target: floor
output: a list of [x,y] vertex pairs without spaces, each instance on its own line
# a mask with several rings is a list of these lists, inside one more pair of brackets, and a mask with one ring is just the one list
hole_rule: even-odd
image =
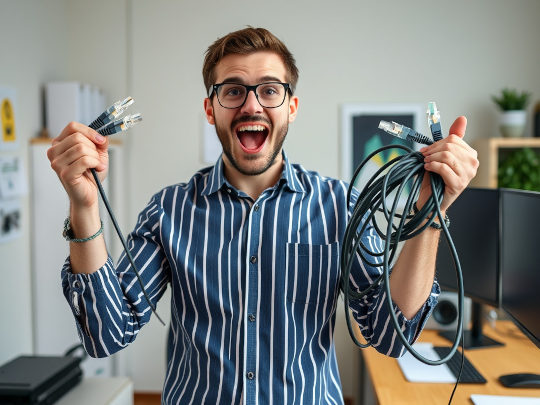
[[134,394],[134,405],[160,405],[161,403],[161,396],[158,392],[158,394],[154,393],[140,393],[138,392]]
[[[160,394],[150,393],[134,393],[134,405],[161,405],[160,398],[161,398]],[[345,405],[353,405],[353,400],[349,398],[344,398]]]

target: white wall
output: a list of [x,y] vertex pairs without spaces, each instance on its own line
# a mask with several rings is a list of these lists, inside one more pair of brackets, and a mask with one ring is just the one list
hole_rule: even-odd
[[[299,117],[291,127],[285,147],[291,159],[328,176],[340,177],[339,134],[340,106],[344,103],[422,103],[436,101],[442,113],[443,128],[447,129],[455,116],[463,114],[469,118],[468,140],[496,135],[496,110],[489,96],[506,86],[533,91],[533,101],[540,99],[539,65],[540,3],[536,0],[491,0],[436,2],[426,0],[373,2],[365,0],[336,1],[276,0],[270,3],[259,0],[227,2],[217,0],[199,1],[141,0],[93,1],[77,0],[19,1],[0,0],[0,36],[4,39],[0,67],[0,84],[17,87],[19,111],[18,127],[22,142],[19,154],[26,158],[26,141],[38,131],[41,123],[39,91],[41,84],[50,79],[75,79],[95,84],[108,90],[110,102],[130,94],[137,101],[132,110],[143,113],[144,122],[123,136],[128,172],[126,215],[129,229],[134,223],[137,214],[155,191],[168,184],[186,180],[201,167],[202,103],[205,94],[201,73],[204,51],[212,41],[230,31],[250,25],[267,27],[285,42],[296,57],[301,72],[296,94],[300,97]],[[0,362],[31,348],[28,215],[24,215],[24,238],[0,247],[1,262],[0,307],[18,308],[9,311],[1,332],[10,327],[9,340],[1,333]],[[161,359],[148,345],[163,343],[163,328],[151,326],[139,336],[132,366],[141,369],[148,359],[139,353]],[[354,392],[357,364],[346,348],[340,353],[345,395]],[[150,368],[153,379],[146,385],[136,385],[136,389],[159,389],[162,365],[154,363]],[[350,343],[345,331],[335,337],[343,349]],[[14,55],[13,62],[5,62],[7,55]]]
[[454,117],[464,114],[469,118],[468,139],[496,135],[496,108],[489,97],[505,86],[531,90],[535,100],[540,98],[538,42],[540,38],[540,3],[535,0],[506,1],[498,0],[437,2],[429,1],[336,1],[276,0],[269,6],[267,2],[242,0],[224,3],[217,0],[204,2],[159,0],[155,1],[133,0],[132,41],[133,94],[146,120],[128,136],[132,142],[131,159],[132,180],[139,186],[133,190],[132,218],[149,198],[151,192],[164,185],[186,179],[199,167],[202,103],[205,94],[201,75],[202,59],[207,46],[218,37],[232,30],[250,25],[267,27],[283,39],[296,57],[300,71],[297,94],[300,98],[299,114],[284,146],[292,159],[329,176],[339,176],[339,114],[342,103],[420,103],[427,106],[427,101],[436,101],[442,113],[443,127],[447,129]]
[[[66,17],[64,6],[65,0],[34,1],[24,0],[0,0],[0,36],[2,43],[0,54],[0,86],[8,86],[16,89],[16,131],[19,142],[19,148],[13,152],[0,152],[1,156],[20,156],[29,174],[28,147],[29,139],[37,135],[42,127],[42,85],[45,81],[59,79],[66,75],[67,44]],[[2,308],[2,322],[0,326],[0,364],[21,354],[32,353],[32,330],[30,266],[30,221],[29,196],[22,198],[23,207],[22,216],[22,236],[18,239],[0,245],[0,308]],[[62,223],[57,228],[51,232],[61,232]],[[50,276],[59,278],[59,272]]]

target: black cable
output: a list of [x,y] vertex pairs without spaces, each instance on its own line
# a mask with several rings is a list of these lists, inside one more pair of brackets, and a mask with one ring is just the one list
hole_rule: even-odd
[[[345,231],[342,247],[340,288],[343,293],[346,321],[352,340],[361,348],[371,346],[369,338],[364,345],[356,339],[351,324],[349,306],[351,300],[360,300],[381,283],[387,296],[386,299],[393,326],[399,338],[408,351],[417,359],[429,365],[438,365],[446,363],[456,352],[463,330],[462,316],[463,312],[463,282],[458,255],[440,209],[440,205],[444,192],[444,182],[440,176],[430,172],[431,195],[424,205],[415,214],[410,214],[418,197],[423,178],[426,174],[423,155],[405,146],[397,145],[390,145],[381,148],[370,154],[356,169],[348,189],[347,202],[349,206],[355,181],[364,166],[372,157],[389,149],[401,149],[405,152],[382,166],[369,180],[359,195]],[[458,327],[455,339],[449,353],[445,358],[438,360],[427,359],[415,351],[409,343],[400,328],[392,303],[389,278],[390,272],[389,268],[397,252],[398,243],[414,237],[431,225],[437,217],[451,250],[458,281]],[[382,267],[382,273],[369,287],[359,292],[352,290],[349,282],[352,265],[357,260],[356,255],[373,267]],[[372,251],[362,243],[361,237],[370,223],[384,242],[384,249],[382,253]],[[386,231],[382,230],[375,218],[376,211],[382,212],[387,222]],[[398,213],[398,204],[406,194],[405,207]],[[392,194],[393,203],[389,206],[388,199]]]
[[[94,167],[90,169],[97,186],[103,202],[119,238],[122,244],[127,257],[136,275],[139,284],[142,290],[144,296],[152,311],[163,326],[165,326],[164,322],[158,314],[154,305],[153,305],[140,276],[139,272],[131,255],[125,239],[118,224],[103,187]],[[113,105],[89,125],[89,127],[95,130],[102,135],[107,136],[115,133],[121,130],[119,126],[115,132],[111,132],[110,128],[114,128],[116,126],[110,124],[99,127],[99,125],[104,121],[100,118],[115,106]]]
[[97,186],[103,202],[106,208],[115,229],[123,246],[125,252],[132,267],[134,271],[145,298],[150,307],[152,311],[160,322],[165,326],[164,322],[157,313],[156,309],[149,297],[146,290],[141,278],[138,270],[136,266],[128,248],[127,243],[121,232],[120,228],[117,222],[102,185],[94,168],[92,168],[91,171]]
[[464,333],[462,329],[461,340],[461,358],[460,369],[457,377],[456,378],[456,382],[452,391],[451,395],[449,399],[448,405],[452,405],[451,404],[452,401],[461,377],[464,365],[465,354],[464,353]]

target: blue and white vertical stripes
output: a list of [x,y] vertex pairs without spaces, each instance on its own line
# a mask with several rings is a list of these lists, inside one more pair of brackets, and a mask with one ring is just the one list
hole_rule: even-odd
[[[325,178],[290,163],[286,155],[282,178],[274,187],[264,191],[256,201],[233,187],[224,178],[221,157],[215,166],[196,173],[188,183],[167,187],[155,195],[139,217],[136,227],[129,237],[129,245],[152,302],[157,303],[169,283],[172,289],[171,316],[167,369],[162,399],[162,404],[344,404],[333,339],[338,292],[340,242],[343,236],[349,214],[346,200],[347,184],[341,181]],[[68,257],[62,272],[63,290],[75,316],[80,337],[90,356],[103,357],[120,350],[135,339],[141,327],[150,320],[151,311],[124,254],[115,267],[110,257],[102,268],[90,275],[72,274]],[[404,351],[392,328],[383,291],[375,288],[372,295],[353,305],[353,313],[363,333],[378,351],[391,356],[399,356]],[[404,332],[411,342],[416,338],[436,301],[439,290],[434,282],[431,296],[413,319],[407,321],[395,307]],[[362,290],[379,275],[379,270],[359,261],[351,274],[351,285]],[[370,227],[362,238],[373,250],[382,250],[382,241]]]

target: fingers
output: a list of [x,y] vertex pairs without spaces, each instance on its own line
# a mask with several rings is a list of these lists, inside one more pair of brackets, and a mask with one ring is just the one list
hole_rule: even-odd
[[[453,143],[449,141],[443,144],[436,150],[424,154],[425,170],[435,171],[442,176],[451,172],[458,176],[466,179],[468,183],[474,176],[478,167],[477,152],[468,146],[466,148],[463,144],[457,143]],[[439,169],[441,165],[445,165],[445,169]]]
[[62,147],[68,147],[67,149],[62,151],[55,156],[51,161],[51,165],[56,172],[60,171],[64,168],[72,165],[78,161],[86,162],[88,166],[80,168],[79,174],[89,168],[95,168],[98,170],[104,170],[106,166],[105,162],[102,160],[100,155],[95,148],[84,143],[75,143],[71,145],[67,145],[67,141],[60,145]]
[[468,185],[475,175],[478,167],[478,160],[471,154],[467,154],[459,156],[453,154],[449,152],[439,152],[425,158],[426,162],[424,166],[427,171],[439,174],[444,182],[445,186],[443,201],[441,205],[441,210],[446,211],[449,207]]
[[445,185],[445,189],[450,190],[461,190],[465,188],[469,181],[468,176],[463,175],[458,168],[455,168],[448,164],[438,161],[433,161],[425,164],[426,170],[439,174],[443,178]]
[[451,126],[449,130],[449,134],[451,135],[453,134],[458,136],[461,138],[463,138],[466,132],[467,120],[465,116],[459,116],[454,122]]
[[103,151],[107,150],[108,144],[108,138],[100,134],[87,126],[77,122],[70,122],[62,131],[58,137],[54,138],[52,143],[53,149],[52,153],[58,154],[62,153],[70,147],[76,142],[84,143],[88,145],[92,145],[96,148]]
[[428,146],[421,148],[420,151],[426,156],[434,153],[443,151],[448,149],[448,145],[452,145],[461,147],[469,153],[477,157],[477,152],[471,146],[466,143],[463,139],[465,133],[467,122],[466,118],[462,116],[456,119],[450,128],[450,134],[445,138]]
[[420,150],[424,156],[425,168],[428,171],[439,174],[442,178],[445,184],[445,194],[441,208],[445,210],[467,186],[476,173],[479,163],[477,157],[477,152],[463,140],[465,134],[467,122],[466,117],[458,117],[454,122],[450,128],[450,135],[443,139],[431,145]]
[[87,169],[97,164],[100,161],[88,156],[83,156],[66,166],[63,166],[59,176],[64,184],[71,185],[75,185],[80,179],[83,176],[87,173]]
[[108,157],[107,153],[108,139],[102,136],[90,128],[80,123],[70,122],[64,129],[58,137],[54,139],[51,148],[47,151],[47,155],[51,163],[51,166],[63,180],[80,177],[87,169],[94,168],[99,171],[104,171],[107,167]]
[[90,140],[99,145],[103,144],[107,139],[101,135],[96,131],[87,126],[77,122],[70,122],[62,131],[58,137],[53,140],[53,144],[61,142],[72,134],[77,133],[83,134],[85,136]]

